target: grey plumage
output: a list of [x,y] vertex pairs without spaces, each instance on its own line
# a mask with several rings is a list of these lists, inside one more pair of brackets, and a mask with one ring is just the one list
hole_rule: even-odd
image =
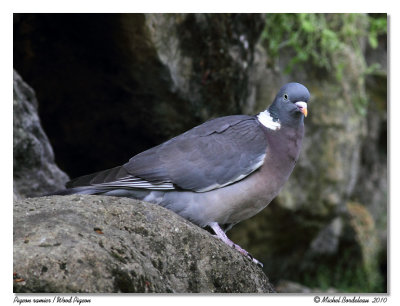
[[68,182],[67,189],[54,194],[69,194],[73,193],[124,196],[140,199],[164,206],[200,226],[210,226],[223,241],[249,257],[249,254],[229,240],[220,228],[221,225],[228,229],[235,224],[254,215],[264,208],[280,191],[292,171],[299,156],[304,130],[303,117],[307,114],[307,103],[310,96],[308,90],[300,83],[289,83],[281,88],[271,106],[257,116],[238,115],[218,118],[206,122],[162,144],[134,156],[124,165],[78,178]]
[[98,189],[114,187],[127,188],[142,188],[152,190],[171,190],[176,189],[203,192],[212,190],[235,182],[251,173],[261,166],[267,147],[266,140],[261,125],[254,116],[239,115],[214,119],[206,122],[160,145],[143,152],[131,158],[128,163],[115,168],[79,178],[68,183],[67,187],[77,187],[95,185]]

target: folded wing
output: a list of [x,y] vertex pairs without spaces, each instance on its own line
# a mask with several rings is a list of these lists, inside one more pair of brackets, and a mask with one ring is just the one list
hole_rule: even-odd
[[134,156],[124,165],[78,178],[68,183],[66,187],[93,186],[106,189],[125,188],[138,188],[152,190],[171,190],[175,189],[199,192],[204,192],[223,187],[243,179],[259,168],[263,163],[267,150],[267,142],[261,126],[255,117],[251,116],[238,115],[219,118],[208,121],[162,144]]

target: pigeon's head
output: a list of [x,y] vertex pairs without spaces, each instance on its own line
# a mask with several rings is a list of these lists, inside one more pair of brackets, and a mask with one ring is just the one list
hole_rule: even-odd
[[269,108],[269,111],[273,118],[278,119],[281,123],[291,125],[296,125],[306,117],[308,113],[307,108],[307,104],[310,98],[310,94],[307,88],[302,84],[292,82],[294,83],[288,83],[281,88],[272,104]]

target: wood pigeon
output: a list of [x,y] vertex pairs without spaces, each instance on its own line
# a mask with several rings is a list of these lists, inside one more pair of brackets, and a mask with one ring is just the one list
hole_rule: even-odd
[[288,83],[281,88],[270,107],[257,115],[233,115],[210,120],[168,141],[134,156],[124,165],[77,178],[67,183],[67,189],[59,191],[52,194],[96,194],[134,198],[160,205],[176,213],[201,227],[209,226],[222,241],[251,259],[256,263],[262,265],[245,250],[231,241],[225,234],[232,226],[255,215],[268,205],[277,195],[289,177],[298,159],[304,132],[304,118],[307,114],[307,103],[310,97],[308,89],[300,83]]

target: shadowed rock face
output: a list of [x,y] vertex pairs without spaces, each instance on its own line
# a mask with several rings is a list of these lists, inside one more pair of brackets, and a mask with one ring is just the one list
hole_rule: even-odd
[[51,191],[61,189],[68,180],[68,176],[55,165],[53,150],[45,133],[42,128],[37,111],[38,105],[33,89],[28,86],[22,79],[18,73],[14,69],[13,76],[13,165],[14,187],[14,197],[27,196],[36,196]]
[[65,197],[57,196],[19,200],[14,202],[14,292],[71,292],[110,293],[114,292],[203,293],[221,292],[234,293],[268,293],[274,291],[266,276],[258,266],[208,233],[172,212],[156,205],[129,199],[111,197],[74,195]]
[[262,14],[21,14],[14,15],[14,67],[36,91],[40,102],[40,117],[56,153],[59,166],[73,177],[113,167],[126,161],[133,155],[171,138],[213,117],[241,113],[244,107],[251,113],[255,110],[256,99],[254,77],[254,50],[264,23]]
[[[385,252],[386,246],[387,171],[386,138],[386,71],[381,71],[379,79],[360,84],[360,76],[365,73],[366,66],[355,50],[348,48],[342,58],[346,61],[345,73],[340,83],[331,74],[319,79],[312,76],[312,65],[306,76],[304,71],[294,71],[291,76],[307,85],[310,91],[309,115],[305,121],[305,136],[299,160],[289,180],[275,201],[266,209],[252,219],[236,226],[230,234],[232,239],[242,246],[254,245],[253,255],[261,260],[265,260],[267,264],[264,268],[273,282],[283,278],[302,282],[306,279],[316,279],[322,274],[329,282],[335,278],[331,275],[343,275],[348,272],[353,284],[361,284],[360,280],[354,281],[356,273],[363,273],[366,285],[359,285],[364,290],[377,290],[366,288],[372,284],[381,290],[385,290],[385,271],[379,277],[378,260],[379,252]],[[362,98],[367,99],[368,107],[365,114],[361,114],[357,108]],[[356,226],[357,222],[363,225],[361,230]],[[278,257],[281,264],[274,262]],[[386,41],[381,42],[386,47]],[[386,258],[383,263],[385,269]],[[286,81],[285,76],[280,77]],[[383,58],[385,53],[381,52]]]

